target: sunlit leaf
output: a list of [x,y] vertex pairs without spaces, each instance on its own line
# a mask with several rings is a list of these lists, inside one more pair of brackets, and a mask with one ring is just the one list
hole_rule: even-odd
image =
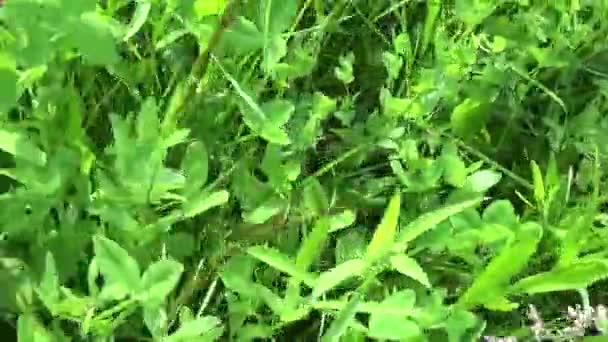
[[391,248],[394,242],[397,229],[397,225],[400,212],[401,198],[401,194],[395,194],[391,199],[380,223],[377,227],[373,237],[369,244],[366,255],[366,259],[373,260],[380,256]]
[[589,260],[574,262],[566,266],[558,268],[554,268],[553,270],[533,275],[520,280],[511,288],[511,292],[531,294],[561,291],[574,290],[588,287],[599,281],[608,277],[608,260]]

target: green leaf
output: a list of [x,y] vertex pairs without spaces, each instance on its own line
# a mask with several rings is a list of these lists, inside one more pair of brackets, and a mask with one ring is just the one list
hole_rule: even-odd
[[288,122],[295,109],[294,105],[290,101],[279,99],[275,99],[265,103],[260,107],[265,114],[266,118],[260,132],[260,136],[268,141],[268,142],[280,145],[286,145],[290,143],[290,140],[288,136],[282,128],[283,125]]
[[155,140],[159,135],[160,123],[158,120],[157,106],[154,97],[147,97],[144,101],[137,116],[136,129],[138,141],[143,143],[152,144],[156,142]]
[[194,9],[196,16],[200,19],[212,15],[217,15],[222,13],[226,6],[229,0],[196,0],[194,3]]
[[354,320],[357,313],[357,310],[363,299],[363,295],[360,291],[356,291],[348,302],[338,313],[335,319],[331,324],[328,329],[323,336],[321,340],[323,342],[337,342],[341,341],[341,337],[345,334],[351,324]]
[[181,323],[179,328],[172,334],[163,340],[167,342],[176,342],[205,341],[215,341],[220,337],[223,331],[220,320],[214,317],[204,317],[199,319],[183,322]]
[[265,36],[270,37],[278,35],[289,29],[297,13],[298,5],[298,0],[261,0],[257,2],[259,9],[259,18],[260,28],[264,31]]
[[3,53],[0,53],[0,89],[3,89],[0,93],[0,113],[7,113],[15,104],[17,100],[17,86],[18,76],[16,72],[16,63],[13,57]]
[[533,159],[531,162],[531,168],[533,181],[534,191],[534,197],[537,203],[543,203],[545,199],[545,188],[542,173],[537,163]]
[[181,164],[181,169],[183,172],[189,188],[193,191],[199,189],[207,183],[208,175],[208,152],[203,142],[197,141],[190,144],[187,149]]
[[485,104],[475,99],[467,98],[453,109],[450,122],[452,130],[461,137],[466,138],[470,138],[480,131],[485,123],[487,117],[487,113]]
[[329,200],[325,191],[325,190],[318,180],[317,178],[310,178],[303,192],[303,198],[306,208],[310,212],[311,216],[316,216],[318,217],[324,215],[328,211],[329,207]]
[[238,55],[243,55],[251,53],[261,49],[264,47],[264,37],[253,22],[244,17],[240,16],[234,21],[236,22],[226,30],[222,38],[222,47],[225,49]]
[[128,252],[115,242],[101,235],[95,235],[93,238],[95,260],[100,272],[104,277],[107,286],[111,286],[119,294],[127,294],[140,288],[140,271],[139,266],[136,260],[128,254]]
[[151,8],[151,4],[150,0],[141,0],[137,2],[137,6],[134,13],[132,18],[129,24],[123,40],[127,41],[137,33],[145,23],[148,17]]
[[482,170],[474,173],[467,177],[466,181],[463,187],[465,190],[470,191],[476,193],[483,193],[495,185],[501,180],[502,176],[500,173],[490,170]]
[[312,230],[305,238],[299,247],[295,265],[303,271],[307,271],[314,261],[319,258],[322,253],[325,242],[329,234],[329,222],[328,218],[325,217],[318,219]]
[[370,316],[369,325],[369,337],[379,340],[411,340],[421,335],[421,330],[415,322],[408,319],[407,315],[402,315],[389,313],[395,308],[406,311],[409,310],[413,311],[415,300],[415,293],[410,290],[404,290],[392,294],[381,302],[380,307],[380,312],[375,312]]
[[511,292],[518,293],[534,294],[558,291],[574,290],[582,288],[586,288],[599,281],[608,277],[608,260],[589,260],[574,262],[566,266],[554,269],[550,271],[533,275],[520,280],[511,288]]
[[59,275],[58,274],[54,258],[51,252],[47,252],[46,257],[45,265],[45,269],[43,274],[42,279],[37,289],[37,291],[41,299],[47,307],[53,312],[53,305],[59,301],[60,295],[59,289],[60,289]]
[[41,150],[24,134],[16,132],[0,129],[0,149],[12,155],[16,158],[28,161],[39,166],[42,166],[46,165],[47,159],[46,153]]
[[229,199],[229,193],[224,190],[220,190],[212,193],[204,192],[200,192],[192,198],[186,200],[186,201],[182,206],[183,214],[185,218],[190,218],[196,216],[205,212],[212,208],[216,207],[221,206],[227,203]]
[[408,243],[429,230],[433,228],[443,221],[451,216],[463,211],[468,208],[478,205],[481,201],[480,197],[475,199],[469,200],[444,207],[422,215],[402,229],[397,239],[398,243],[404,248],[406,248]]
[[462,187],[465,183],[467,176],[468,171],[464,162],[458,155],[456,150],[452,151],[448,148],[445,148],[443,152],[442,151],[441,161],[444,171],[444,179],[446,183],[453,186],[458,188]]
[[284,210],[286,205],[284,200],[276,197],[272,197],[264,202],[252,211],[243,214],[243,219],[246,223],[253,224],[262,224],[266,222],[273,217],[279,214]]
[[50,334],[41,323],[37,320],[35,316],[26,313],[19,316],[17,323],[17,340],[27,342],[50,342],[54,341]]
[[353,66],[354,62],[354,55],[351,51],[346,55],[339,57],[339,66],[334,69],[334,73],[337,78],[345,84],[351,84],[354,80],[354,76],[353,72],[354,72]]
[[330,233],[338,231],[348,227],[354,224],[356,217],[355,213],[351,210],[346,210],[338,214],[332,215],[330,218]]
[[278,270],[291,276],[311,287],[315,285],[316,281],[315,277],[311,274],[305,271],[302,271],[290,257],[273,248],[262,246],[254,246],[247,249],[248,254]]
[[380,223],[377,227],[373,237],[368,246],[366,254],[366,259],[371,260],[375,260],[386,252],[392,248],[394,241],[401,207],[401,196],[398,192],[391,199]]
[[318,298],[328,291],[332,289],[347,279],[351,277],[361,276],[368,264],[364,261],[360,259],[353,259],[342,263],[327,271],[322,273],[317,280],[317,282],[313,289],[312,298]]
[[89,64],[96,65],[114,64],[119,61],[119,56],[116,50],[115,44],[115,40],[112,34],[109,24],[94,12],[82,14],[78,21],[74,22],[69,36],[73,45],[81,52],[84,58]]
[[542,228],[538,223],[530,222],[521,225],[515,240],[502,248],[498,255],[494,257],[481,273],[475,277],[475,280],[462,296],[458,299],[457,306],[468,309],[478,304],[487,306],[496,304],[497,298],[501,298],[506,289],[511,278],[521,272],[527,264],[529,259],[535,252],[542,235]]
[[416,260],[404,254],[400,254],[391,257],[390,260],[392,267],[402,274],[407,276],[419,282],[428,288],[432,288],[430,283],[427,275],[422,268],[417,262]]
[[173,291],[179,281],[184,269],[183,265],[176,261],[167,259],[158,261],[152,264],[147,268],[142,277],[142,292],[137,296],[139,301],[146,306],[156,307],[162,305],[169,293]]

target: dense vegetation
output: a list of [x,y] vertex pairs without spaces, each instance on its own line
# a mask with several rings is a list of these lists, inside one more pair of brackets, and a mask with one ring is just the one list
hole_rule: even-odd
[[608,327],[605,286],[608,273],[608,170],[608,0],[446,0],[6,0],[0,9],[0,307],[3,335],[12,334],[20,341],[341,341],[388,340],[415,341],[540,340],[604,340]]

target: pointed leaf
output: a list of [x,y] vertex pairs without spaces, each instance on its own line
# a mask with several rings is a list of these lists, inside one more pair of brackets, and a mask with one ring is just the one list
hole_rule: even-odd
[[564,267],[554,269],[550,271],[537,274],[522,279],[514,284],[511,291],[518,293],[532,294],[559,291],[574,290],[588,287],[596,282],[608,278],[608,260],[586,260],[572,263]]
[[402,229],[397,240],[402,247],[406,248],[408,243],[427,231],[433,228],[446,219],[466,209],[479,204],[481,202],[481,198],[474,199],[465,201],[444,207],[422,215]]
[[189,218],[199,215],[212,208],[217,207],[223,205],[227,203],[229,199],[229,194],[226,190],[221,190],[212,193],[200,192],[192,198],[187,200],[182,207],[184,217]]
[[138,296],[138,298],[143,305],[153,307],[161,305],[169,294],[177,285],[184,269],[184,267],[178,262],[171,260],[160,260],[150,265],[144,273],[142,277],[142,292]]
[[104,277],[108,285],[113,286],[115,290],[121,293],[130,293],[137,290],[140,286],[140,270],[136,260],[128,254],[128,252],[115,242],[101,235],[94,235],[93,240],[96,263],[100,272]]
[[366,259],[370,260],[374,260],[393,247],[400,210],[401,198],[400,194],[396,193],[391,199],[380,223],[378,226],[370,243],[366,255]]
[[307,271],[314,261],[319,258],[323,250],[323,246],[329,234],[329,221],[327,217],[323,217],[317,221],[312,230],[300,245],[296,259],[296,264],[302,271]]
[[521,272],[527,264],[529,259],[536,251],[537,245],[541,238],[542,234],[542,227],[538,224],[534,222],[522,224],[514,241],[505,246],[490,262],[486,267],[475,279],[473,283],[459,299],[457,305],[462,308],[467,309],[479,304],[488,304],[493,305],[495,300],[502,297],[511,278]]
[[137,33],[145,23],[147,19],[150,12],[151,6],[151,2],[148,0],[141,0],[137,2],[137,6],[134,13],[123,40],[127,41]]
[[342,263],[320,275],[314,288],[313,289],[312,297],[317,298],[321,296],[326,292],[338,285],[345,280],[351,277],[360,276],[365,268],[367,267],[367,263],[360,259],[353,259]]
[[305,283],[310,286],[314,286],[316,282],[315,277],[311,274],[298,268],[294,260],[293,260],[288,256],[275,249],[264,246],[254,246],[247,249],[247,253],[259,260],[280,271]]
[[390,261],[393,268],[394,268],[399,272],[421,283],[428,288],[432,288],[430,283],[427,275],[422,268],[417,262],[416,260],[404,254],[400,254],[391,257]]

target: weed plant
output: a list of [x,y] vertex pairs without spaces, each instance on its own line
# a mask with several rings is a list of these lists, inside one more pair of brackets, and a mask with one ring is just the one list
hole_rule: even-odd
[[24,342],[85,341],[449,341],[605,341],[608,263],[607,166],[608,156],[608,1],[604,0],[427,0],[0,0],[0,318],[3,337]]

